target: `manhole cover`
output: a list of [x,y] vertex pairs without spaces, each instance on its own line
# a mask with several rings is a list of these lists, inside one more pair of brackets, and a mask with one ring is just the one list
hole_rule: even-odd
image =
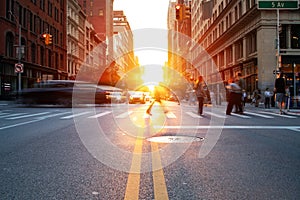
[[146,139],[151,142],[162,143],[186,143],[199,142],[203,140],[205,138],[190,136],[156,136],[158,137],[153,137]]

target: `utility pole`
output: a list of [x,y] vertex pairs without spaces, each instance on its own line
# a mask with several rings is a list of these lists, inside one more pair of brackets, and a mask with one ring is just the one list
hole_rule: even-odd
[[296,64],[294,63],[292,67],[293,77],[293,107],[296,108],[297,108],[297,102],[296,87],[296,79],[295,72]]
[[21,25],[18,20],[18,18],[11,12],[13,11],[9,11],[10,15],[12,15],[14,18],[17,24],[19,32],[18,40],[18,44],[16,52],[17,52],[18,56],[18,62],[19,63],[15,64],[15,72],[18,73],[18,93],[22,92],[21,91],[21,73],[22,73],[24,69],[23,68],[23,64],[21,62],[22,55],[24,50],[24,48],[22,48],[21,39]]

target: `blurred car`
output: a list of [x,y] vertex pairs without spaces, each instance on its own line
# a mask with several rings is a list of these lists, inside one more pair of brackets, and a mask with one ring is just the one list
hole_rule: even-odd
[[146,100],[145,101],[145,96],[144,92],[140,91],[129,91],[129,103],[131,104],[136,103],[140,103],[145,104]]
[[124,103],[126,100],[126,95],[124,94],[122,89],[120,88],[108,85],[98,85],[99,88],[107,92],[107,102],[110,103]]
[[69,80],[51,80],[42,82],[35,84],[33,88],[23,89],[18,96],[17,102],[25,104],[51,104],[69,106],[73,104],[90,104],[97,103],[95,104],[107,103],[108,101],[107,97],[108,93],[100,88],[96,85],[88,82]]
[[112,91],[114,92],[109,92],[109,94],[107,96],[108,101],[111,103],[124,103],[126,101],[126,97],[125,94],[124,96],[122,92],[118,91]]

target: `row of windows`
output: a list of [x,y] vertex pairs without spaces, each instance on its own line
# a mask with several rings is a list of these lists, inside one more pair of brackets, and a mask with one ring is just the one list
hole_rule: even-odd
[[[216,65],[218,66],[218,70],[222,70],[228,68],[226,67],[232,66],[237,62],[242,59],[251,57],[251,55],[257,52],[257,39],[256,41],[257,36],[255,31],[254,31],[250,33],[245,37],[237,41],[231,45],[222,50],[217,54],[213,56],[213,60]],[[203,61],[206,62],[208,61]]]
[[[247,0],[245,1],[240,1],[236,4],[232,10],[228,12],[226,16],[223,17],[218,24],[211,33],[207,38],[207,41],[203,42],[207,45],[211,44],[216,40],[228,29],[237,21],[251,8],[256,5],[254,0]],[[203,15],[202,8],[197,10],[197,12],[195,16],[194,24],[192,32],[194,38],[198,41],[202,35],[204,35],[217,19],[226,7],[232,0],[226,0],[222,1],[218,6],[215,6],[214,11],[211,18],[207,20],[202,20],[201,17],[202,13]],[[217,3],[216,0],[215,0],[214,5],[218,4]],[[225,1],[225,8],[224,6],[224,2]]]
[[[38,5],[38,1],[39,1],[40,10],[41,8],[44,12],[45,10],[45,2],[46,0],[31,0],[32,3],[36,5]],[[65,6],[64,5],[64,0],[56,0],[56,2],[60,4],[61,7]],[[52,1],[52,0],[48,0],[48,4],[54,1]]]
[[[53,43],[62,45],[63,43],[63,34],[56,27],[52,26],[46,21],[42,19],[37,15],[33,13],[29,10],[17,3],[15,6],[14,1],[8,0],[7,0],[6,9],[6,18],[11,21],[17,21],[17,24],[21,25],[23,30],[24,29],[29,30],[34,33],[39,34],[37,35],[47,32],[53,35]],[[55,9],[55,20],[58,21],[58,9]],[[63,21],[63,13],[61,11],[60,18],[61,25]],[[17,9],[18,16],[16,16],[14,11],[14,7],[18,8]]]
[[280,37],[280,48],[283,49],[300,49],[300,24],[284,24],[281,26]]
[[[58,68],[58,66],[64,66],[63,61],[64,63],[63,54],[58,54],[57,52],[53,52],[49,49],[47,49],[42,46],[40,46],[39,51],[36,44],[32,43],[30,47],[26,47],[24,38],[22,38],[21,43],[24,48],[25,48],[24,55],[22,56],[22,60],[23,60],[31,62],[35,64],[39,64],[43,66],[48,66],[52,67],[54,65],[55,68]],[[15,39],[13,33],[9,31],[6,35],[6,43],[5,45],[6,49],[5,56],[12,58],[17,56],[15,53],[15,42],[14,44]]]

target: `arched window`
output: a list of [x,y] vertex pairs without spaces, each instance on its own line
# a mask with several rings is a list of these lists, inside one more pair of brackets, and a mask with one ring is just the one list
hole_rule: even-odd
[[52,67],[52,51],[50,50],[48,50],[48,66],[51,67]]
[[8,32],[6,35],[6,51],[5,55],[8,57],[13,57],[14,55],[14,37],[12,32]]
[[26,51],[25,50],[26,46],[26,42],[25,38],[22,37],[21,40],[21,45],[22,49],[21,47],[22,51],[21,50],[22,54],[22,56],[21,59],[23,60],[27,60],[25,59],[26,57]]
[[31,61],[32,63],[36,63],[36,46],[33,42],[31,45]]
[[40,63],[43,67],[45,64],[45,52],[44,47],[41,46],[40,49]]

